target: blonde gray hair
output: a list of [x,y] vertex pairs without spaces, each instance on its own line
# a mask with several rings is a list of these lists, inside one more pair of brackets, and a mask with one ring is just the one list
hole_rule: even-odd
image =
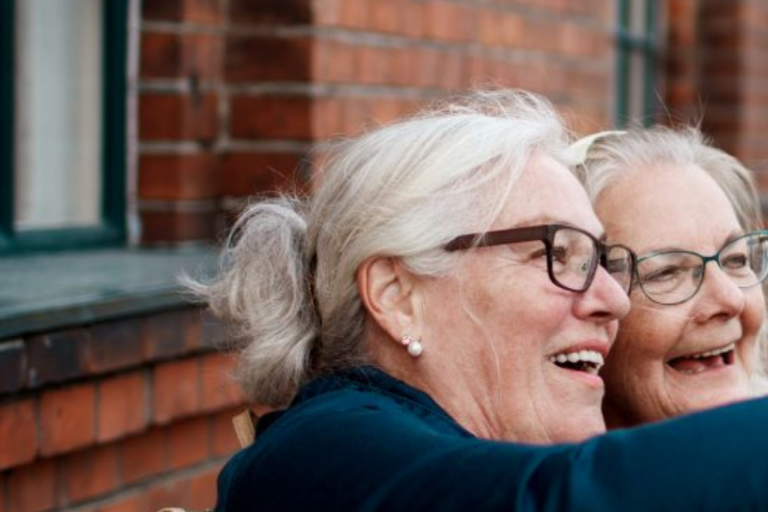
[[743,229],[747,232],[762,228],[762,218],[760,204],[752,174],[739,160],[725,152],[710,145],[710,141],[695,126],[676,129],[663,126],[655,126],[647,129],[631,129],[627,131],[604,132],[596,135],[586,148],[580,148],[580,142],[576,142],[572,147],[579,161],[575,172],[586,189],[593,203],[604,189],[621,174],[629,172],[633,169],[644,168],[660,164],[671,164],[677,166],[696,165],[714,179],[727,196]]
[[536,95],[522,91],[502,90],[474,93],[443,103],[411,118],[372,131],[322,150],[326,156],[317,172],[317,187],[310,198],[287,196],[257,202],[245,210],[231,232],[218,276],[210,283],[188,281],[188,286],[236,329],[242,352],[237,376],[250,401],[283,407],[309,378],[340,367],[367,363],[363,334],[366,317],[357,289],[356,272],[363,261],[376,256],[396,257],[414,274],[437,277],[451,269],[456,257],[441,247],[458,235],[486,230],[500,211],[519,174],[534,152],[543,152],[563,162],[569,136],[550,102]]

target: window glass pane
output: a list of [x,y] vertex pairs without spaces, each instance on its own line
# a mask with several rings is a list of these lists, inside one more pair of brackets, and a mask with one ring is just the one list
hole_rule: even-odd
[[16,42],[15,213],[16,228],[21,230],[96,225],[100,223],[101,167],[101,121],[102,67],[101,0],[24,0],[16,2]]
[[631,0],[629,3],[629,30],[633,35],[644,36],[646,33],[646,28],[647,24],[646,20],[646,16],[648,8],[648,0]]
[[635,121],[648,121],[644,119],[645,113],[645,94],[646,82],[644,61],[645,59],[643,52],[635,50],[629,53],[629,70],[627,84],[628,89],[627,93],[627,108],[628,120]]

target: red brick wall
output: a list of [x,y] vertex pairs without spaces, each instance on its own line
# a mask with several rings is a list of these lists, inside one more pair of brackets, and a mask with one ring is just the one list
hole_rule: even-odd
[[666,84],[664,102],[674,120],[686,122],[695,122],[700,119],[701,95],[702,51],[700,47],[699,8],[700,0],[667,0],[667,36],[664,42],[665,53],[663,73]]
[[756,172],[762,195],[768,195],[768,76],[768,4],[761,0],[669,0],[670,33],[666,71],[668,83],[667,101],[671,111],[677,118],[700,120],[704,131],[713,138],[716,145],[738,157]]
[[607,0],[294,0],[144,0],[141,24],[139,119],[139,208],[144,244],[207,240],[221,233],[223,214],[251,195],[304,184],[311,173],[308,154],[315,143],[337,135],[355,133],[365,126],[392,120],[449,91],[490,84],[527,88],[550,96],[569,117],[578,117],[578,130],[590,131],[611,123],[613,103],[613,52],[614,2]]
[[0,366],[4,371],[0,379],[0,512],[37,512],[60,510],[145,512],[172,505],[203,509],[215,503],[215,478],[221,466],[238,445],[229,419],[242,408],[240,395],[230,379],[232,357],[205,349],[203,340],[221,339],[224,334],[220,324],[195,309],[172,311],[30,336],[0,344]]
[[738,155],[746,161],[751,163],[762,172],[768,172],[768,94],[768,3],[758,0],[741,0],[737,20],[739,37],[738,56],[739,67],[738,75],[732,77],[734,94],[738,98],[740,127],[738,134],[738,141],[731,141]]
[[225,39],[223,32],[225,17],[220,0],[147,0],[142,3],[139,44],[138,165],[138,205],[142,229],[142,240],[147,244],[212,239],[216,232],[218,205],[218,143],[227,136],[222,127],[221,108],[226,105],[222,80],[222,59]]
[[768,4],[760,0],[669,0],[670,33],[666,73],[668,78],[667,101],[673,113],[680,117],[701,120],[704,130],[715,139],[716,144],[759,169],[767,169],[768,147],[764,142],[768,136],[768,22]]

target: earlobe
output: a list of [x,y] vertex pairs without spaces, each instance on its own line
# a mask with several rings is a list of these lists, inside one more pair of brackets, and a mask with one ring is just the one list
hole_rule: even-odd
[[416,305],[417,299],[414,276],[403,267],[398,260],[388,257],[371,258],[361,264],[357,272],[357,285],[362,302],[370,317],[394,340],[400,340],[406,332],[414,332],[419,324],[417,316],[418,309]]

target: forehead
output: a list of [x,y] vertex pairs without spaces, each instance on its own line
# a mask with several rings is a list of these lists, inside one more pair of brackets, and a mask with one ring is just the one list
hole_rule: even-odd
[[542,154],[534,154],[527,163],[507,200],[504,208],[494,225],[494,229],[502,229],[520,225],[546,223],[565,223],[581,227],[596,236],[602,235],[603,230],[584,189],[572,173],[562,164],[550,156]]
[[666,164],[632,170],[620,176],[601,192],[595,204],[596,210],[604,225],[609,238],[631,246],[640,254],[664,248],[677,248],[704,251],[717,250],[727,238],[741,229],[734,210],[726,195],[714,179],[699,167],[694,165],[678,166]]

